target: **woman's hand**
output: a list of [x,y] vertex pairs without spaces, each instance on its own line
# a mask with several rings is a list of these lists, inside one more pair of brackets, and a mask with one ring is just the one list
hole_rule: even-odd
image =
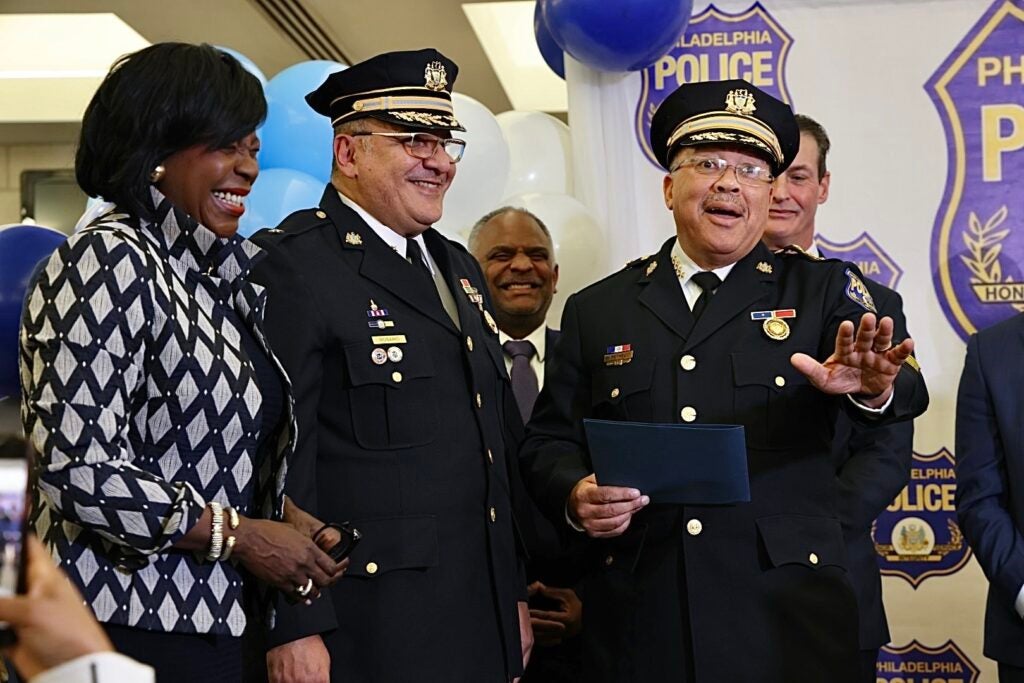
[[[283,519],[301,533],[314,540],[321,549],[327,552],[342,540],[340,532],[336,529],[331,527],[326,527],[322,521],[300,508],[286,495],[284,506]],[[343,563],[347,567],[347,559]]]
[[[299,599],[304,599],[308,602],[319,595],[320,589],[331,585],[341,576],[347,566],[347,561],[337,563],[311,540],[308,534],[299,531],[290,523],[241,517],[239,527],[231,532],[237,538],[232,556],[257,578]],[[305,587],[312,578],[313,588],[307,595],[302,595],[299,590]]]

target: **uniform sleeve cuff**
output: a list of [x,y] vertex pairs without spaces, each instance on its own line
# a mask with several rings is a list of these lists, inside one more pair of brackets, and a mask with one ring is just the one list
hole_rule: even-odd
[[575,521],[569,513],[568,501],[565,506],[564,514],[567,524],[574,530],[581,533],[585,533],[585,529]]
[[859,402],[852,395],[848,394],[846,395],[852,403],[862,412],[873,415],[881,415],[889,408],[893,401],[895,395],[895,391],[893,391],[885,403],[880,408],[871,408]]

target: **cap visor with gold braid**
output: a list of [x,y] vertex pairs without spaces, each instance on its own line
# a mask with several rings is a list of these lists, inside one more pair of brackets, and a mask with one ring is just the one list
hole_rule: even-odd
[[778,175],[790,165],[799,147],[799,130],[789,106],[743,80],[729,80],[687,84],[679,87],[664,100],[651,120],[651,148],[664,168],[668,169],[676,149],[683,146],[718,144],[747,147],[770,162],[773,174]]
[[317,112],[330,118],[333,126],[364,118],[374,118],[408,128],[430,130],[465,130],[454,115],[451,91],[458,72],[458,66],[435,49],[385,53],[330,75],[320,87],[306,96],[307,103]]

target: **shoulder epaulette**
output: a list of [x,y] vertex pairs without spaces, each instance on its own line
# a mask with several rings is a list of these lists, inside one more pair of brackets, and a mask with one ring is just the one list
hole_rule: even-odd
[[298,210],[286,217],[276,228],[264,228],[259,231],[260,236],[292,236],[304,233],[314,228],[332,224],[332,222],[325,212],[317,208]]
[[799,256],[811,261],[822,261],[826,260],[825,258],[811,254],[798,245],[792,244],[774,252],[775,256]]
[[650,254],[632,260],[626,263],[624,267],[625,269],[629,269],[637,267],[647,262],[647,261],[655,256],[655,254]]

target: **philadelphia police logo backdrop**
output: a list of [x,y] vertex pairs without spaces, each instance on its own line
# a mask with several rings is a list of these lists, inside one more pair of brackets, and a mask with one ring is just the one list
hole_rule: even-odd
[[651,163],[661,168],[649,145],[650,123],[654,113],[665,97],[680,85],[687,83],[741,78],[788,103],[790,99],[785,82],[785,61],[792,39],[760,3],[756,3],[747,10],[738,14],[723,13],[713,5],[692,18],[684,35],[670,52],[642,71],[643,87],[636,111],[636,133],[638,143]]
[[892,257],[865,231],[855,239],[849,242],[834,242],[819,234],[815,238],[815,243],[823,257],[839,259],[855,263],[863,275],[891,289],[896,289],[903,272]]
[[1021,45],[1024,8],[1019,0],[1000,0],[989,9],[948,57],[926,86],[941,116],[947,140],[949,158],[947,187],[936,218],[932,247],[936,291],[948,320],[962,337],[1024,310],[1024,201],[1024,156],[1012,153],[1024,149],[1024,56]]
[[956,487],[953,455],[945,448],[929,456],[914,452],[910,481],[896,499],[876,521],[872,533],[879,564],[882,574],[903,578],[915,588],[929,577],[947,575],[957,571],[965,565],[971,553],[958,524],[955,511],[955,497]]
[[912,640],[908,645],[901,647],[886,646],[881,649],[876,665],[877,683],[976,683],[980,677],[980,670],[952,640],[937,648],[930,648],[921,644],[916,640]]

